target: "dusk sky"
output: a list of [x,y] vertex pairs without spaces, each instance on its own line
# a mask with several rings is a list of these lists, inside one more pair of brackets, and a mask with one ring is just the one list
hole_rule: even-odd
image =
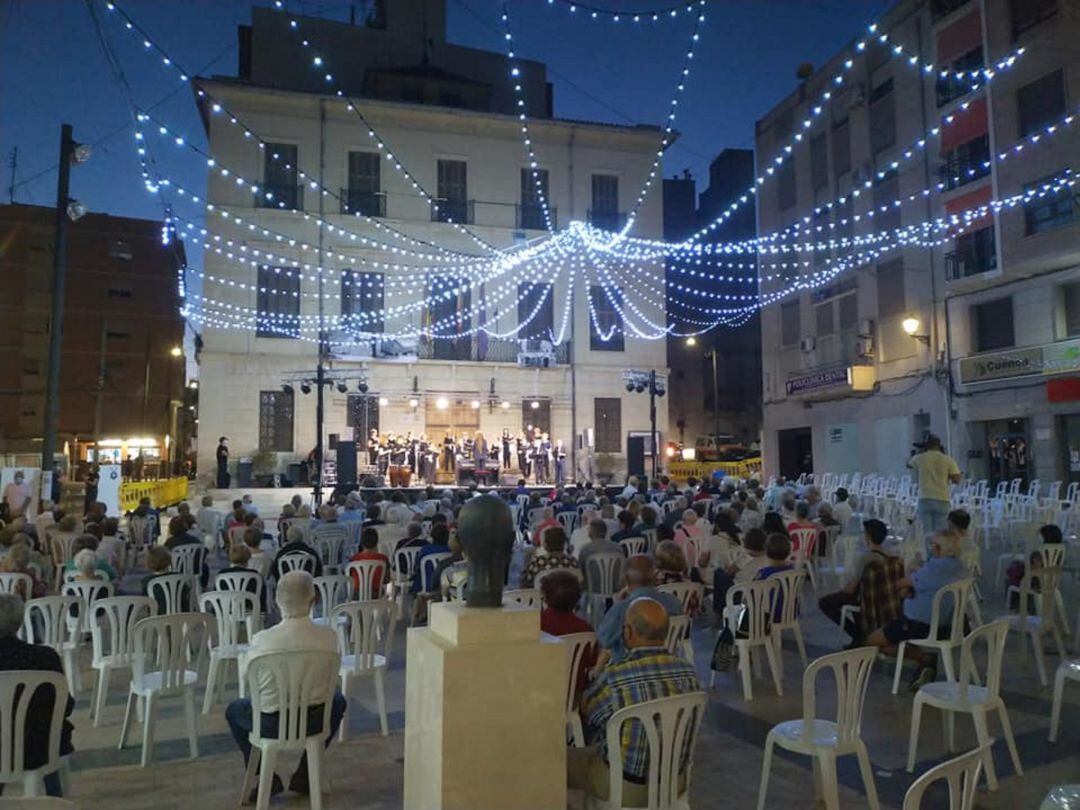
[[[95,211],[160,219],[161,204],[143,190],[132,144],[131,119],[121,79],[106,60],[88,5],[93,3],[136,106],[157,106],[154,113],[200,145],[205,145],[189,87],[143,48],[141,38],[129,34],[116,14],[107,14],[103,0],[0,0],[0,151],[3,155],[3,193],[7,202],[12,149],[18,148],[16,202],[52,205],[55,198],[55,163],[61,122],[73,123],[77,140],[96,144],[92,160],[72,174],[72,193]],[[706,21],[676,124],[683,136],[665,158],[666,177],[688,168],[703,180],[710,159],[724,147],[752,147],[754,121],[796,86],[795,70],[802,62],[821,63],[860,32],[889,3],[872,0],[709,0]],[[546,62],[555,88],[556,116],[600,121],[658,123],[665,117],[691,31],[692,16],[661,24],[596,21],[545,0],[512,0],[511,19],[519,54]],[[251,0],[117,0],[121,6],[188,72],[236,75],[236,25],[250,21]],[[491,51],[502,47],[497,0],[448,0],[450,40]],[[205,167],[191,151],[156,142],[154,155],[162,169],[196,190],[205,187]],[[289,9],[343,19],[353,3],[288,1]],[[659,5],[655,0],[597,0],[606,8],[630,11]]]

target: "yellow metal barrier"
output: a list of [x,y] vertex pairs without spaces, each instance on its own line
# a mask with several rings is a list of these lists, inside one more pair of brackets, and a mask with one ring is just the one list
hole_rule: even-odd
[[120,507],[125,512],[135,510],[142,498],[150,498],[152,507],[159,508],[178,503],[186,499],[188,492],[188,480],[185,476],[155,481],[135,482],[125,482],[121,484],[120,495]]
[[691,477],[702,479],[711,478],[714,472],[721,471],[727,476],[743,478],[748,478],[761,471],[762,467],[761,457],[757,457],[738,461],[718,462],[677,461],[669,463],[668,475],[677,482],[684,482]]

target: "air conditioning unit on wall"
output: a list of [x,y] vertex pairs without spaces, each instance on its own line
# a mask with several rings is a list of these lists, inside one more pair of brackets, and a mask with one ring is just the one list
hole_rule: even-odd
[[871,357],[874,353],[874,342],[872,338],[868,337],[863,337],[855,341],[854,348],[856,355],[862,357]]
[[815,350],[816,345],[816,341],[813,336],[800,338],[800,350],[803,352],[811,352]]

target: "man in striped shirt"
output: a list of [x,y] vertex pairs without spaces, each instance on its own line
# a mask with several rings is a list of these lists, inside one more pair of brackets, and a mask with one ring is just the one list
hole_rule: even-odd
[[[615,712],[625,707],[660,698],[701,691],[702,687],[692,666],[665,649],[669,615],[664,606],[652,598],[640,597],[631,602],[626,612],[623,628],[623,638],[627,651],[624,658],[608,665],[582,698],[581,711],[586,720],[586,737],[593,743],[587,748],[568,748],[568,785],[605,800],[609,797],[609,761],[606,746],[606,724]],[[648,802],[647,784],[649,755],[646,732],[639,722],[632,721],[623,725],[621,732],[623,775],[623,804],[644,807]],[[685,751],[682,758],[682,769],[688,764],[691,752]]]

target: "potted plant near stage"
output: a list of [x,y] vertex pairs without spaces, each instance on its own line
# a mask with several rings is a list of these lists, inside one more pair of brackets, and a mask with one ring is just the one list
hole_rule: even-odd
[[606,487],[610,484],[616,471],[617,461],[615,454],[603,452],[595,455],[594,460],[594,471],[597,482]]
[[278,469],[278,458],[275,452],[267,450],[259,450],[252,457],[252,470],[255,486],[262,487],[274,487]]

